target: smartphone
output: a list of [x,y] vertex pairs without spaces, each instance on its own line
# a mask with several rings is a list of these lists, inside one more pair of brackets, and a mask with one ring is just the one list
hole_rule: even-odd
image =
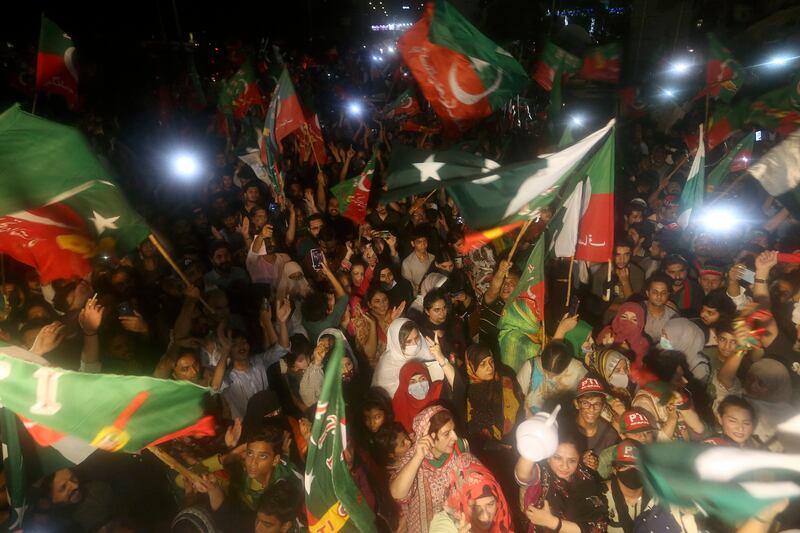
[[119,317],[128,316],[133,316],[134,314],[132,305],[128,301],[119,303],[117,306],[117,312]]
[[738,277],[739,279],[748,283],[752,285],[755,281],[755,272],[751,270],[747,269],[742,269]]
[[323,261],[323,253],[320,248],[315,248],[310,251],[311,256],[312,268],[317,271],[321,270]]
[[269,211],[272,213],[278,210],[278,204],[274,202],[273,202],[269,204]]
[[579,309],[580,303],[580,298],[576,295],[572,294],[570,298],[570,301],[568,309],[568,315],[573,316],[577,314]]
[[374,236],[385,240],[389,237],[391,236],[391,232],[386,230],[381,230],[374,232]]

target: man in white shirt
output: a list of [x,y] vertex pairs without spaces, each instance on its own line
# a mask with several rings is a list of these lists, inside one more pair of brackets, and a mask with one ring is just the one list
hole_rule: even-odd
[[412,285],[416,297],[419,293],[420,284],[434,260],[434,256],[427,252],[428,240],[424,232],[415,232],[412,237],[412,241],[413,251],[402,261],[401,273]]

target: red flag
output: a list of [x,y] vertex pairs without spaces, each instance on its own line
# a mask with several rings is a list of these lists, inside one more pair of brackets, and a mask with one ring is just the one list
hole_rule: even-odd
[[317,164],[322,165],[326,164],[328,160],[321,128],[317,113],[310,114],[306,113],[304,118],[305,122],[301,130],[297,132],[302,161],[309,161],[313,157]]
[[463,253],[468,253],[473,250],[484,246],[493,240],[497,239],[523,225],[526,221],[521,220],[508,224],[485,230],[466,233],[464,237]]
[[36,90],[50,93],[64,95],[71,110],[77,106],[78,96],[77,92],[78,74],[74,62],[75,49],[71,37],[65,33],[55,24],[43,16],[42,21],[37,59]]

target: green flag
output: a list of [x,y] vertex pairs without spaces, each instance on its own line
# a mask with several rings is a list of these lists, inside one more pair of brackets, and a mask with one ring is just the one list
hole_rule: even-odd
[[800,71],[792,77],[789,85],[769,92],[756,99],[751,106],[747,122],[775,132],[781,135],[787,135],[800,127]]
[[613,119],[604,128],[592,133],[564,150],[527,162],[501,166],[494,161],[471,154],[455,151],[439,152],[407,151],[392,155],[388,179],[388,190],[381,196],[387,200],[395,200],[414,194],[419,194],[445,186],[458,205],[467,225],[476,229],[490,228],[521,217],[527,219],[535,217],[537,210],[550,204],[560,187],[584,159],[595,151],[612,131],[614,123]]
[[672,442],[646,445],[638,449],[638,461],[648,493],[654,495],[663,504],[669,504],[687,508],[698,508],[705,514],[712,516],[732,525],[754,516],[768,506],[785,498],[797,498],[800,494],[800,456],[743,449],[731,446],[713,446],[697,443]]
[[734,59],[730,52],[712,33],[707,34],[708,42],[708,56],[706,68],[706,88],[700,95],[708,94],[727,103],[731,101],[743,83],[745,76],[745,71],[742,65]]
[[707,176],[706,183],[706,188],[707,192],[712,192],[717,191],[727,178],[730,173],[739,171],[747,168],[748,164],[752,159],[752,154],[755,138],[755,131],[745,135],[726,155]]
[[678,223],[683,230],[688,226],[692,216],[696,216],[698,211],[702,207],[705,188],[705,172],[704,168],[705,160],[705,146],[703,138],[703,125],[701,124],[699,130],[699,145],[680,198],[680,213],[678,219]]
[[421,111],[418,103],[410,88],[401,94],[393,101],[387,105],[383,112],[384,119],[389,119],[405,117],[417,115]]
[[363,224],[365,220],[368,200],[370,195],[372,180],[375,169],[377,154],[374,152],[372,157],[359,176],[342,182],[331,188],[331,192],[338,199],[340,213],[345,217],[351,219],[357,224]]
[[563,131],[560,139],[556,147],[560,150],[574,144],[575,140],[573,133],[571,124],[568,124]]
[[249,58],[241,66],[230,78],[222,82],[221,89],[218,99],[218,105],[221,111],[225,114],[233,117],[237,120],[243,119],[250,107],[255,105],[259,105],[263,103],[262,96],[257,84],[255,70]]
[[116,252],[122,255],[137,247],[148,236],[149,228],[128,204],[108,171],[95,156],[83,135],[76,129],[40,118],[25,112],[15,105],[0,115],[0,226],[0,251],[39,270],[43,283],[62,278],[83,277],[91,271],[90,259],[100,253]]
[[344,455],[347,444],[347,425],[345,405],[342,390],[341,365],[344,354],[343,341],[337,338],[333,352],[325,370],[325,376],[312,427],[312,435],[309,443],[304,482],[306,505],[310,532],[351,531],[367,532],[375,530],[375,517],[351,476]]
[[550,98],[550,103],[547,114],[551,117],[561,110],[561,88],[563,76],[577,73],[581,68],[583,63],[581,59],[548,41],[545,45],[533,76],[534,80],[545,90],[551,93]]

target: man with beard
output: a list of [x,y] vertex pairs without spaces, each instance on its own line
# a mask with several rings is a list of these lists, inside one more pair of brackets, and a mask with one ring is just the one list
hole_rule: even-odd
[[336,236],[340,241],[344,241],[353,239],[355,235],[355,225],[351,220],[342,216],[338,199],[334,196],[327,200],[326,211],[326,225],[333,229]]
[[232,254],[230,246],[225,241],[218,241],[211,245],[209,252],[210,259],[213,269],[206,273],[204,277],[206,291],[210,290],[214,288],[219,288],[224,290],[232,283],[236,281],[250,282],[249,277],[243,268],[233,266],[232,261]]
[[97,531],[108,525],[118,514],[118,506],[110,486],[105,483],[96,481],[82,483],[73,470],[64,468],[45,477],[39,484],[39,498],[33,511],[24,521],[24,529],[32,531]]
[[664,258],[661,265],[662,270],[672,279],[671,293],[670,300],[682,316],[689,318],[697,317],[702,306],[703,292],[701,287],[694,280],[688,279],[688,263],[681,255],[673,254]]
[[643,491],[643,484],[634,453],[639,443],[632,440],[623,440],[614,449],[614,475],[605,483],[605,495],[608,507],[609,522],[607,532],[612,533],[628,533],[634,531],[634,521],[648,506],[652,506],[651,498]]

